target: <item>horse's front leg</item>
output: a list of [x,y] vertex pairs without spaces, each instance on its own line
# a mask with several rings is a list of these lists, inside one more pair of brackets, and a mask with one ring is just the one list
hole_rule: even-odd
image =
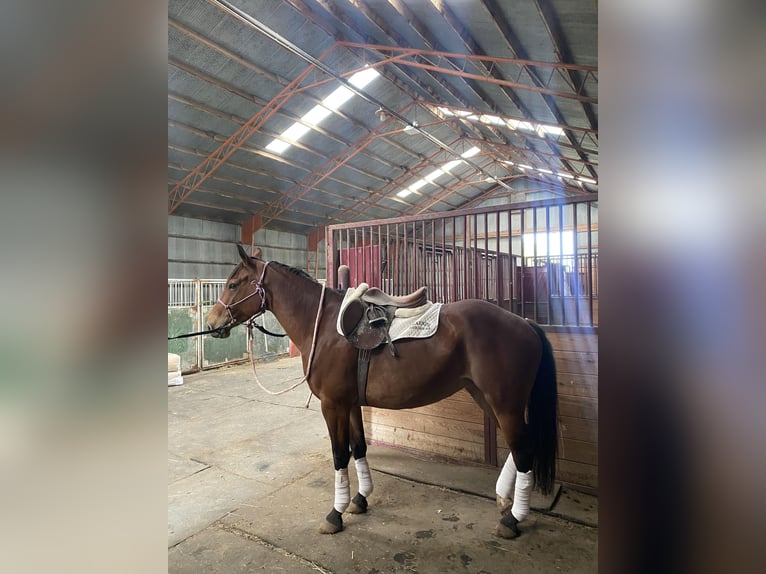
[[350,501],[350,489],[348,471],[348,465],[350,460],[349,441],[349,418],[350,410],[348,406],[332,404],[328,401],[322,401],[321,407],[328,429],[332,447],[335,475],[335,492],[333,508],[327,516],[325,521],[320,528],[320,533],[333,534],[343,529],[342,513],[347,509]]
[[366,512],[368,506],[367,497],[373,492],[373,484],[369,466],[366,457],[367,446],[364,431],[362,418],[361,407],[357,405],[351,408],[350,417],[350,438],[351,448],[355,461],[358,483],[358,492],[352,500],[347,512],[357,514]]

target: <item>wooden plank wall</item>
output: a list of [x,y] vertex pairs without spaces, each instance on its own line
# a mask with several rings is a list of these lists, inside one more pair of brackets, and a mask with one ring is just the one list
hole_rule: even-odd
[[559,445],[558,480],[582,487],[586,491],[596,491],[598,483],[598,342],[597,334],[574,334],[549,332],[547,334],[554,349],[557,371],[559,406],[559,417],[561,437]]
[[[558,375],[560,441],[557,480],[585,491],[595,493],[598,485],[598,360],[597,334],[567,333],[546,329],[554,351]],[[484,460],[484,414],[466,391],[462,391],[436,404],[416,409],[393,411],[364,407],[363,411],[366,433],[369,442],[403,449],[427,457],[482,464]],[[502,435],[498,432],[497,443],[498,462],[502,465],[509,452]]]
[[363,407],[363,418],[367,440],[373,444],[379,444],[400,448],[433,458],[484,463],[484,413],[464,389],[438,403],[414,409],[406,409],[398,411]]

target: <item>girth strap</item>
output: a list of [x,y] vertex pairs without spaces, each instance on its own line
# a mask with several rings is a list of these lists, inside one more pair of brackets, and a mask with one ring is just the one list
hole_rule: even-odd
[[366,395],[366,390],[371,353],[371,350],[367,349],[359,349],[357,374],[358,390],[358,402],[360,406],[367,406]]

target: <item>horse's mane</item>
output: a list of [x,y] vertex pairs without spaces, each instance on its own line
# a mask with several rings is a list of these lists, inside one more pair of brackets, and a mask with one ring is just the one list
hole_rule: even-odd
[[[301,269],[277,262],[271,262],[270,265],[276,265],[281,268],[289,272],[299,276],[307,279],[314,283],[319,283],[315,278],[310,275],[305,271]],[[328,290],[333,291],[342,295],[345,294],[345,290],[335,289],[330,289],[328,286]]]
[[303,270],[299,268],[289,266],[285,264],[273,261],[269,265],[275,265],[289,272],[309,280],[315,283],[319,283],[313,277]]
[[[293,267],[276,261],[272,261],[268,264],[276,266],[300,277],[307,279],[314,283],[319,283],[316,279],[300,268]],[[242,267],[244,263],[240,262],[230,274],[227,280],[234,276]],[[342,294],[346,291],[337,289],[332,290]]]

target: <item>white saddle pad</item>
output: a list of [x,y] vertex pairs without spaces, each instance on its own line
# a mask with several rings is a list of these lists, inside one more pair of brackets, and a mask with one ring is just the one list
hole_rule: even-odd
[[391,325],[389,332],[392,341],[408,338],[427,338],[433,336],[438,328],[440,309],[443,303],[434,303],[430,301],[425,305],[426,309],[423,313],[413,317],[404,317],[396,316]]

